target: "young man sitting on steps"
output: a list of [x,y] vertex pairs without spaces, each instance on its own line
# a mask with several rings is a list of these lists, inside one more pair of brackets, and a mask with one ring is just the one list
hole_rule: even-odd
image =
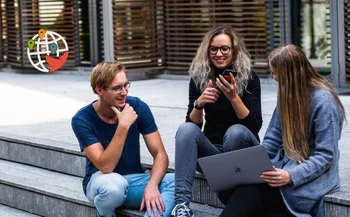
[[[142,210],[147,209],[144,216],[161,217],[159,216],[169,217],[174,205],[174,174],[165,174],[168,166],[168,157],[165,150],[153,116],[148,105],[136,97],[127,96],[130,85],[126,75],[125,67],[119,62],[105,62],[97,65],[91,73],[90,80],[93,91],[99,98],[78,111],[72,119],[72,128],[79,142],[81,150],[86,153],[86,175],[83,181],[84,192],[88,199],[95,204],[99,216],[115,216],[114,211],[117,207],[133,208]],[[154,162],[151,174],[146,174],[140,160],[140,148],[139,137],[142,134],[148,149],[153,157]]]

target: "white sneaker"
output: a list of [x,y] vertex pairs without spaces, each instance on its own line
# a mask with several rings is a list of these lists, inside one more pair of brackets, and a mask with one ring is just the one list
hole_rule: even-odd
[[194,217],[194,215],[192,211],[189,207],[184,201],[183,203],[177,204],[172,211],[171,215],[174,217]]

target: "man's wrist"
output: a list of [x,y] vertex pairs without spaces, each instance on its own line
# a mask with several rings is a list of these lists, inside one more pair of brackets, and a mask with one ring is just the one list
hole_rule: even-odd
[[129,126],[126,124],[118,124],[118,126],[116,132],[122,133],[123,134],[127,134],[129,130],[130,126]]
[[151,178],[147,184],[147,186],[152,187],[157,187],[158,188],[160,182],[157,183],[157,181]]

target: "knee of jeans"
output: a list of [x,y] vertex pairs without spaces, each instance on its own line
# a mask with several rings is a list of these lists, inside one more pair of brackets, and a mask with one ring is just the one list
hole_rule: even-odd
[[194,133],[201,130],[196,124],[189,122],[185,122],[187,123],[182,123],[177,130],[176,135],[176,137],[182,136],[193,135],[193,133]]
[[189,122],[185,122],[180,125],[176,133],[176,139],[179,140],[185,139],[188,138],[193,138],[193,134],[194,136],[198,131],[202,131],[201,130],[196,124]]
[[115,201],[115,203],[119,206],[124,202],[127,196],[128,190],[127,186],[121,186],[117,184],[113,184],[115,185],[107,185],[103,186],[100,190],[100,195],[104,195],[109,201]]
[[229,137],[233,139],[241,139],[246,137],[247,130],[249,130],[248,128],[240,124],[235,124],[228,128],[225,134],[225,137]]
[[235,124],[228,128],[224,136],[224,144],[223,148],[225,152],[228,151],[236,150],[238,149],[245,148],[245,145],[247,134],[249,131],[250,130],[246,127],[240,124]]
[[168,187],[173,188],[175,185],[175,177],[174,173],[166,173],[162,180],[162,185],[163,183]]
[[110,174],[104,174],[104,177],[99,177],[102,178],[98,180],[99,184],[100,182],[99,193],[115,201],[124,201],[127,195],[128,191],[128,183],[124,178],[124,177],[116,173],[112,173]]

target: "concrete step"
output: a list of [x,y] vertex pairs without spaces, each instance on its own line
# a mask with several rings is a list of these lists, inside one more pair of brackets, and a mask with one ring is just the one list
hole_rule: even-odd
[[[0,159],[21,163],[59,172],[80,177],[84,177],[85,173],[85,157],[84,153],[80,152],[79,145],[55,141],[51,140],[34,138],[30,137],[0,133]],[[194,182],[192,198],[193,202],[222,208],[224,207],[218,199],[215,193],[211,192],[207,183],[203,176],[199,174],[197,174]],[[151,165],[143,164],[146,168],[151,169]],[[169,172],[173,172],[173,169],[169,169]]]
[[85,173],[85,157],[84,153],[80,152],[79,145],[77,144],[72,144],[56,141],[23,136],[19,135],[13,135],[5,133],[0,133],[0,159],[3,159],[30,165],[76,176],[83,177]]
[[[88,201],[84,195],[81,185],[82,178],[31,166],[4,160],[0,160],[0,203],[9,206],[42,216],[48,216],[52,217],[56,216],[61,217],[71,216],[78,217],[96,217],[96,211],[93,204]],[[212,216],[218,216],[221,211],[221,209],[211,207],[199,204],[192,204],[195,212],[199,216],[207,217]],[[117,216],[143,216],[143,212],[135,210],[122,209],[116,209]]]
[[[84,153],[80,152],[79,145],[43,139],[0,133],[0,159],[4,159],[50,170],[72,175],[79,177],[83,177],[85,168],[85,157]],[[350,199],[349,186],[347,186],[345,181],[350,179],[350,177],[341,177],[342,181],[342,186],[341,191],[334,194],[327,195],[325,198],[326,206],[326,212],[327,216],[337,217],[346,216],[341,213],[346,212],[350,213]],[[224,207],[217,198],[216,194],[211,192],[207,183],[203,176],[197,173],[193,188],[192,201],[196,203],[205,204],[215,207],[223,208]],[[145,168],[151,168],[151,166],[145,164]],[[337,212],[342,214],[338,215],[335,215]],[[174,172],[170,168],[169,172]]]
[[341,190],[338,192],[331,194],[325,196],[325,211],[326,217],[350,217],[350,193],[347,191],[350,189],[346,189],[345,186],[342,186]]
[[33,214],[17,209],[7,206],[0,204],[0,216],[3,217],[40,217],[40,216]]

